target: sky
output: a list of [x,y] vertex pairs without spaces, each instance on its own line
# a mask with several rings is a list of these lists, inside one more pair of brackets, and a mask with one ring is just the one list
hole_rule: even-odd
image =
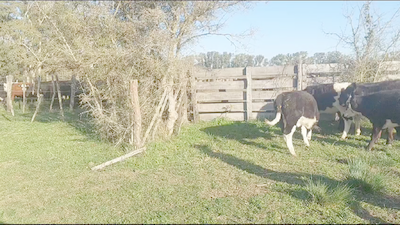
[[[252,8],[245,11],[238,12],[228,17],[227,23],[220,33],[241,33],[252,28],[256,30],[255,36],[241,40],[242,45],[232,45],[230,41],[221,36],[207,36],[201,39],[192,47],[186,50],[186,54],[192,54],[205,53],[211,51],[224,52],[228,52],[236,54],[243,53],[255,55],[262,55],[269,59],[276,55],[281,54],[293,53],[301,51],[307,51],[310,57],[317,52],[339,51],[346,54],[351,52],[350,48],[339,43],[338,37],[324,33],[336,33],[349,32],[350,30],[347,20],[344,15],[348,12],[355,14],[364,2],[357,1],[255,1]],[[374,10],[385,17],[392,15],[400,8],[400,1],[373,1],[372,4]]]

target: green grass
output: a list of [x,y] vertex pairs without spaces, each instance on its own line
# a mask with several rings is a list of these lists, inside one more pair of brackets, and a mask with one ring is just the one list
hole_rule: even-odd
[[[382,139],[371,153],[363,150],[370,138],[371,124],[363,124],[363,135],[359,137],[349,135],[349,140],[341,141],[336,125],[322,122],[321,126],[326,132],[325,136],[314,132],[309,149],[304,146],[299,130],[294,134],[294,145],[298,157],[291,157],[278,127],[268,127],[261,122],[233,122],[221,120],[185,126],[180,135],[166,141],[158,141],[149,145],[146,152],[105,168],[101,171],[91,171],[90,168],[126,153],[99,139],[87,125],[88,119],[68,112],[64,121],[60,120],[59,114],[41,111],[34,123],[30,123],[32,112],[22,115],[16,108],[16,116],[12,117],[9,112],[1,111],[0,124],[0,189],[2,197],[0,201],[0,222],[7,223],[400,223],[400,143],[396,140],[392,147],[387,147]],[[359,158],[367,161],[371,172],[384,175],[381,191],[364,192],[351,190],[351,197],[347,196],[346,184],[349,173],[348,158]],[[319,204],[311,200],[307,180],[310,176],[319,187],[327,187],[323,194],[330,204]]]
[[377,173],[372,172],[369,166],[366,162],[361,159],[357,158],[358,159],[351,159],[348,161],[349,167],[349,175],[347,181],[349,185],[360,190],[368,193],[377,192],[382,192],[385,187],[384,183],[385,183],[383,174]]
[[342,206],[346,204],[351,201],[351,194],[352,196],[351,189],[346,185],[339,184],[334,187],[330,187],[320,179],[315,181],[310,178],[305,188],[310,195],[312,201],[319,204],[323,206],[336,205]]

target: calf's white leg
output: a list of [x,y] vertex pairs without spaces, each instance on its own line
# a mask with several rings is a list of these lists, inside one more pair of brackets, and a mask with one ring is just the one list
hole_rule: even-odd
[[344,130],[341,138],[344,139],[346,139],[348,133],[350,129],[352,121],[350,120],[344,119],[343,117],[344,121]]
[[361,125],[361,116],[357,115],[354,117],[355,125],[355,135],[358,136],[361,134],[360,123]]
[[312,134],[312,129],[309,129],[308,133],[307,134],[307,138],[310,142]]
[[303,138],[303,140],[306,146],[308,147],[310,146],[307,135],[307,129],[303,126],[301,126],[301,131]]
[[290,153],[294,156],[296,156],[296,153],[295,153],[292,141],[292,137],[294,132],[295,132],[296,128],[296,126],[292,126],[294,127],[292,128],[290,133],[289,134],[285,134],[283,135],[284,137],[285,142],[286,140],[286,144],[289,149]]

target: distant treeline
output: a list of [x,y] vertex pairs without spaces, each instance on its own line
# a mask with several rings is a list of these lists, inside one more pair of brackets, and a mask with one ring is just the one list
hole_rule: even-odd
[[225,68],[242,67],[249,66],[254,67],[277,66],[285,65],[289,64],[293,65],[297,64],[301,57],[303,63],[312,64],[318,64],[337,63],[346,58],[347,56],[338,51],[334,51],[325,53],[316,53],[312,56],[308,56],[308,53],[305,51],[298,52],[291,54],[279,54],[275,56],[270,59],[266,58],[262,55],[236,54],[230,53],[225,52],[221,53],[215,51],[204,53],[194,55],[195,64],[199,66],[203,66],[207,68],[216,69]]

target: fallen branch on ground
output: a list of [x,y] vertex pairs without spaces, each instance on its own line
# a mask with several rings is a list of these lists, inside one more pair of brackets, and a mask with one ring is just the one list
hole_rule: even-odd
[[98,170],[103,168],[109,165],[111,165],[120,161],[122,161],[126,159],[142,152],[146,150],[146,147],[144,147],[137,150],[131,152],[119,157],[112,160],[111,160],[99,165],[92,168],[90,169],[93,170]]

